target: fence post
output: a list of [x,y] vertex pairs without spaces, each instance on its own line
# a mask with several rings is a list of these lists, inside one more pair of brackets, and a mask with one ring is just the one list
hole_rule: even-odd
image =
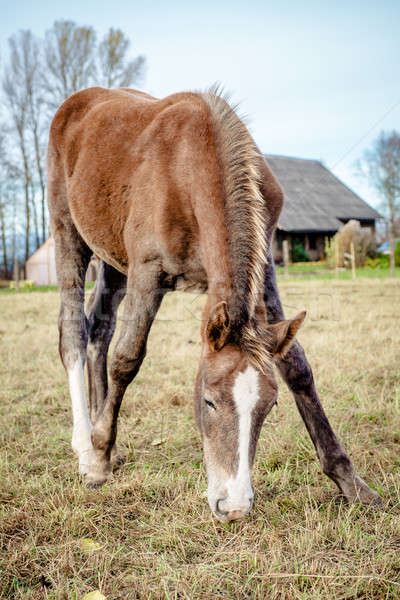
[[353,240],[350,245],[351,255],[352,276],[352,279],[355,279],[356,277],[355,255],[355,250]]
[[283,240],[283,254],[284,268],[284,272],[285,276],[289,277],[289,247],[288,240]]
[[13,276],[13,277],[15,284],[15,288],[17,292],[19,289],[19,265],[17,257],[14,257]]
[[337,236],[334,236],[333,240],[334,240],[335,261],[335,277],[338,278],[339,272],[339,241]]
[[393,277],[395,276],[395,246],[393,232],[391,227],[390,225],[389,246],[389,258],[390,272],[390,276]]

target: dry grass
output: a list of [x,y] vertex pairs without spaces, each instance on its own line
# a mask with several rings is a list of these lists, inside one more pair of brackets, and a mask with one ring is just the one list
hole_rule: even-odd
[[[335,486],[321,473],[314,451],[287,390],[281,386],[279,407],[271,413],[263,429],[254,470],[255,506],[247,521],[222,525],[213,520],[205,500],[205,481],[200,440],[192,417],[192,392],[199,351],[198,315],[203,300],[177,294],[168,296],[151,334],[148,356],[137,379],[127,392],[120,420],[119,438],[127,456],[127,464],[115,473],[114,481],[99,491],[88,491],[78,479],[76,461],[70,448],[71,418],[65,376],[57,355],[57,292],[0,296],[1,378],[0,545],[0,598],[80,599],[90,590],[100,589],[108,600],[141,598],[240,599],[392,599],[400,597],[400,440],[399,315],[400,281],[387,280],[281,282],[281,289],[288,316],[305,307],[310,314],[299,336],[313,365],[321,397],[334,426],[351,455],[360,474],[381,493],[384,502],[382,510],[346,505],[338,500]],[[82,538],[92,538],[102,549],[89,552],[82,548]]]

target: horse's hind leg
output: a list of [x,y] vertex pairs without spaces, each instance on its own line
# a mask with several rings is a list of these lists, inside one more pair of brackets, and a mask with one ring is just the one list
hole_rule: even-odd
[[[107,356],[110,343],[115,331],[118,308],[125,294],[126,289],[126,277],[114,268],[101,260],[94,289],[89,301],[86,311],[88,316],[89,326],[89,336],[87,350],[87,360],[89,391],[89,413],[93,426],[103,409],[108,389],[107,362]],[[120,461],[115,444],[111,454],[111,463],[116,464]]]
[[147,339],[151,325],[161,302],[164,292],[159,286],[160,270],[158,266],[149,263],[131,270],[128,275],[126,295],[121,332],[112,357],[110,368],[110,379],[105,403],[102,411],[95,423],[92,432],[93,458],[87,478],[88,486],[95,486],[100,485],[106,481],[111,471],[110,458],[111,452],[116,440],[118,414],[124,393],[128,385],[138,372],[145,355]]
[[55,211],[54,204],[51,211],[52,221],[52,232],[54,236],[57,276],[60,290],[61,302],[59,317],[59,348],[61,359],[68,375],[70,394],[72,403],[73,423],[72,447],[79,457],[79,469],[82,474],[86,473],[91,459],[92,449],[90,434],[91,429],[86,400],[84,374],[84,366],[88,331],[86,317],[84,311],[84,293],[85,275],[91,254],[90,250],[78,233],[73,223],[65,203],[63,209]]
[[[301,345],[296,341],[285,357],[279,361],[278,367],[283,378],[294,395],[297,406],[315,447],[323,469],[324,473],[332,479],[349,501],[357,501],[365,503],[379,503],[380,499],[355,472],[351,461],[333,431],[319,399],[314,383],[313,374]],[[270,255],[267,269],[265,289],[265,299],[269,321],[273,322],[285,319],[277,287],[273,258]]]
[[89,412],[92,425],[96,421],[103,408],[108,388],[107,369],[107,357],[108,349],[116,327],[117,313],[119,305],[125,295],[126,277],[114,268],[101,260],[95,286],[86,311],[89,323],[89,336],[87,350],[87,359],[89,390]]

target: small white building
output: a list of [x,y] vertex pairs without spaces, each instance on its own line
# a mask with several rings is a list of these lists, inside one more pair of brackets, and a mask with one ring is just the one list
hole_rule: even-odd
[[[55,246],[53,237],[50,237],[47,241],[32,254],[26,263],[25,268],[25,276],[27,280],[32,280],[36,286],[54,286],[58,285],[56,273],[55,260]],[[94,255],[93,255],[87,272],[86,281],[94,281],[96,278],[98,261]]]
[[51,236],[45,243],[34,252],[27,261],[25,268],[25,279],[32,280],[36,286],[57,285],[57,281],[55,263],[55,257],[54,240]]

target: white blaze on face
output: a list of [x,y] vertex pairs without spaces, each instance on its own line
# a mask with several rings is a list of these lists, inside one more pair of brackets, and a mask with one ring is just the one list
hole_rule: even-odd
[[79,470],[82,475],[88,472],[92,454],[91,432],[92,426],[89,416],[86,398],[84,374],[82,361],[78,360],[68,371],[69,387],[72,404],[73,422],[73,431],[71,444],[73,449],[79,456]]
[[237,472],[234,477],[230,477],[226,484],[227,490],[227,497],[225,501],[220,503],[220,507],[225,513],[234,510],[240,510],[247,512],[251,507],[253,495],[250,477],[249,452],[250,439],[253,410],[257,403],[259,398],[259,374],[252,366],[248,366],[244,372],[238,374],[235,381],[233,389],[233,397],[238,417],[238,453],[239,459]]

